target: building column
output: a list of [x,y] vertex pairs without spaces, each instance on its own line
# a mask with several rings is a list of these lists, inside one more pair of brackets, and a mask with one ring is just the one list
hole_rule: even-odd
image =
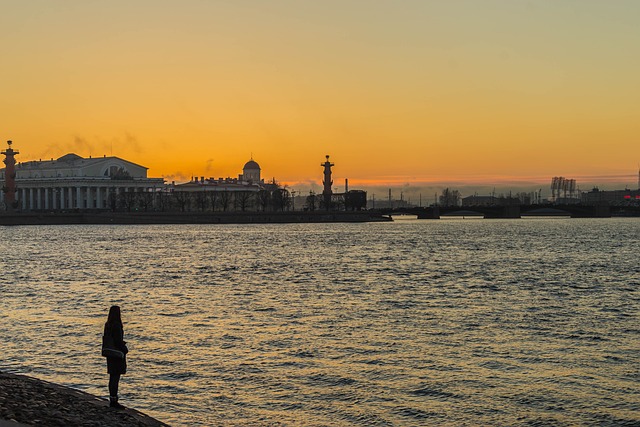
[[56,195],[57,193],[55,188],[51,188],[51,208],[52,210],[56,210]]
[[80,209],[83,207],[82,204],[82,200],[81,187],[77,186],[76,188],[75,186],[76,192],[76,206],[74,206],[78,209]]
[[87,209],[91,209],[93,208],[92,201],[92,187],[88,186],[84,188],[84,200],[85,200],[84,204],[84,208]]
[[64,210],[65,208],[65,202],[64,197],[65,189],[64,187],[60,187],[59,189],[60,195],[59,204],[59,208],[60,210]]
[[39,186],[36,190],[36,207],[38,210],[42,209],[42,190]]
[[48,210],[49,208],[49,188],[44,188],[44,209]]
[[29,188],[29,210],[33,210],[34,208],[34,190],[33,188]]
[[23,188],[19,191],[21,191],[21,198],[22,210],[26,210],[27,196],[27,192],[25,188]]
[[101,194],[101,187],[99,186],[97,187],[96,188],[96,205],[97,209],[102,209],[103,207],[102,199]]
[[71,195],[71,187],[64,187],[64,193],[65,191],[64,200],[64,208],[66,209],[70,209],[73,207],[72,202],[73,202],[73,198]]
[[122,192],[122,188],[120,187],[116,187],[115,190],[115,202],[116,210],[119,204]]

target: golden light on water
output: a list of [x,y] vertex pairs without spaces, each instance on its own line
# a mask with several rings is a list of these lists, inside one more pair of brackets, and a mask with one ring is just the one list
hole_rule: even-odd
[[1,285],[2,301],[0,340],[4,344],[1,370],[12,370],[106,396],[106,366],[100,354],[101,334],[110,304],[122,307],[129,371],[121,383],[121,401],[173,425],[338,425],[343,426],[398,425],[516,425],[524,420],[549,424],[590,425],[611,420],[621,423],[638,423],[634,376],[638,362],[636,251],[637,220],[633,219],[524,219],[512,220],[409,220],[390,223],[344,224],[61,226],[7,227],[2,242],[7,264],[21,267],[7,270]]

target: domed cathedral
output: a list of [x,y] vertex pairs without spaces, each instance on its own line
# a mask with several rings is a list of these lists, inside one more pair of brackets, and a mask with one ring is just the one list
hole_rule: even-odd
[[261,169],[258,163],[251,158],[243,167],[243,174],[239,177],[241,181],[245,181],[255,183],[261,183],[261,176],[260,178]]

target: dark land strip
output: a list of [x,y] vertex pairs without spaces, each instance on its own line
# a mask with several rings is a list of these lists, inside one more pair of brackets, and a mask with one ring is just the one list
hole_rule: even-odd
[[87,427],[99,426],[108,427],[168,427],[168,425],[133,409],[120,410],[109,407],[109,402],[87,393],[26,376],[0,372],[0,427],[21,426],[59,426],[74,427],[78,426]]

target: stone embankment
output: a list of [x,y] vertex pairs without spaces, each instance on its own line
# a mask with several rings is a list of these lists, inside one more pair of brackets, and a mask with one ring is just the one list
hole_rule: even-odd
[[370,222],[389,221],[392,219],[387,215],[365,211],[343,212],[324,211],[306,212],[301,211],[279,212],[155,212],[79,212],[0,212],[0,225],[58,225],[93,224],[267,224],[290,223],[326,223],[349,222]]
[[110,408],[108,401],[89,394],[30,377],[0,372],[0,427],[45,426],[72,427],[76,426],[91,427],[169,427],[165,424],[133,409],[121,410]]

